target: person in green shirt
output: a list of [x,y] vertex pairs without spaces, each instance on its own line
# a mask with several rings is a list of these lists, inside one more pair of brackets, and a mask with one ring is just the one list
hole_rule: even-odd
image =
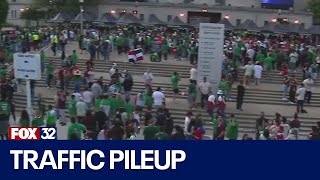
[[0,115],[1,115],[9,116],[10,112],[9,114],[10,110],[10,107],[8,102],[4,100],[1,100],[0,103]]
[[98,97],[94,100],[94,106],[95,112],[98,112],[100,110],[101,100],[102,102],[102,97],[100,96]]
[[70,117],[76,117],[76,113],[77,113],[76,109],[76,105],[77,101],[75,100],[75,96],[73,95],[72,94],[71,99],[67,100],[66,104],[67,106]]
[[230,115],[230,119],[227,123],[226,132],[226,137],[230,140],[237,140],[238,138],[238,129],[239,125],[237,119],[236,121],[235,117],[234,114]]
[[68,140],[80,140],[82,135],[82,132],[83,134],[86,130],[86,127],[82,124],[78,123],[74,117],[71,117],[71,124],[68,128],[67,132]]
[[169,140],[170,139],[169,135],[165,132],[165,129],[163,125],[162,127],[161,125],[160,130],[159,132],[155,134],[155,140]]
[[257,54],[257,58],[256,56],[257,61],[262,62],[264,61],[266,57],[265,56],[261,51],[261,49]]
[[78,63],[78,57],[76,51],[77,50],[73,50],[73,52],[70,58],[72,66],[73,65],[74,65]]
[[47,71],[47,84],[48,88],[51,88],[51,82],[52,84],[55,69],[53,63],[53,62],[51,59],[50,61],[47,65],[46,67]]
[[152,107],[153,100],[152,99],[153,90],[152,90],[151,86],[148,86],[148,88],[147,86],[144,94],[145,98],[145,103],[146,107]]
[[43,118],[42,113],[39,109],[37,112],[37,113],[32,122],[32,127],[37,127],[44,126],[44,116]]
[[56,125],[57,118],[57,114],[55,110],[52,109],[54,108],[50,105],[48,106],[47,117],[46,126],[49,127],[55,127]]
[[190,55],[190,64],[192,64],[193,66],[195,59],[196,61],[196,58],[197,48],[195,43],[193,43],[189,49]]
[[223,94],[226,96],[227,96],[227,92],[230,86],[230,83],[227,81],[226,80],[224,77],[220,82],[219,85],[219,89],[222,90]]
[[153,120],[151,119],[150,118],[149,122],[151,125],[145,127],[143,132],[144,138],[144,140],[155,140],[156,136],[155,138],[155,135],[160,132],[160,128],[159,126],[155,126],[153,123]]
[[24,109],[21,113],[19,124],[20,127],[29,127],[30,125],[30,121],[28,112],[25,110]]
[[211,121],[211,122],[213,126],[213,138],[216,137],[217,133],[218,123],[219,125],[218,121],[218,117],[217,113],[215,113],[212,118]]
[[162,46],[161,49],[162,49],[162,53],[164,57],[164,60],[167,60],[168,59],[169,47],[167,41],[165,41]]
[[100,105],[101,108],[102,106],[107,117],[108,115],[108,118],[110,114],[111,102],[109,97],[108,99],[108,95],[105,95],[104,97],[103,95]]
[[266,70],[267,74],[267,78],[270,79],[270,72],[273,68],[273,63],[275,59],[272,57],[271,58],[271,54],[267,55],[269,56],[264,60],[264,67]]
[[6,67],[4,66],[6,65],[2,65],[0,68],[0,79],[4,79],[7,78],[7,73],[8,75]]
[[41,66],[41,72],[44,73],[45,67],[45,61],[46,57],[44,52],[42,49],[40,54]]
[[313,63],[313,64],[310,65],[311,71],[311,76],[313,80],[316,80],[318,73],[319,66],[315,60]]
[[180,79],[178,73],[176,72],[175,71],[172,77],[171,76],[171,80],[172,88],[174,93],[173,100],[175,102],[176,97],[179,93],[179,83]]

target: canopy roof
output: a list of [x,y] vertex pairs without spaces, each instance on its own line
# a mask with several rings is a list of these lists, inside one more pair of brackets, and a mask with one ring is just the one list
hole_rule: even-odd
[[186,26],[187,24],[180,19],[180,18],[176,16],[168,22],[168,25],[173,26]]
[[166,25],[166,23],[160,20],[155,14],[151,14],[148,19],[147,24],[150,25]]
[[117,22],[117,18],[113,16],[113,15],[109,13],[106,13],[104,14],[97,20],[94,22],[101,23],[115,23]]
[[225,29],[230,30],[234,29],[234,27],[230,22],[228,19],[224,18],[219,22],[217,23],[222,24],[226,25],[225,26]]
[[122,15],[117,21],[117,23],[122,24],[141,24],[141,22],[134,14],[130,13],[126,13]]
[[[81,20],[85,22],[91,22],[96,20],[97,18],[97,17],[94,13],[88,12],[81,12],[83,13],[79,13],[72,21],[74,23],[80,23],[81,21]],[[81,14],[83,14],[83,19],[81,19]]]
[[245,30],[249,31],[256,32],[260,31],[260,29],[253,20],[246,19],[248,20],[245,21],[237,27],[235,28],[241,30]]
[[58,13],[55,17],[48,21],[49,22],[53,23],[57,23],[70,22],[73,18],[69,13],[63,12],[59,12],[61,13]]

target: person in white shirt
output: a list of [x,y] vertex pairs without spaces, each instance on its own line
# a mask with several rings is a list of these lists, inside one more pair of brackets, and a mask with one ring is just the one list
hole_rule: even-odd
[[153,75],[150,71],[149,69],[144,73],[143,77],[144,79],[144,83],[146,87],[149,86],[151,86],[152,85]]
[[301,83],[301,87],[299,89],[298,88],[296,92],[297,106],[297,113],[306,113],[306,112],[303,108],[306,91],[306,88],[304,87],[304,83]]
[[191,121],[192,113],[190,110],[187,114],[186,118],[185,116],[184,126],[184,130],[186,133],[188,132],[191,133],[187,130],[189,130],[189,126]]
[[207,79],[205,76],[203,79],[203,82],[200,83],[198,87],[199,91],[201,94],[201,107],[204,108],[206,102],[207,102],[209,95],[209,94],[211,91],[210,83],[208,81],[207,83]]
[[247,51],[247,54],[250,59],[253,60],[253,58],[255,54],[255,50],[251,48],[250,47]]
[[156,112],[162,105],[162,103],[165,103],[165,95],[161,92],[161,88],[159,86],[156,91],[152,94],[154,108]]
[[305,87],[306,91],[305,100],[306,98],[308,105],[310,102],[312,93],[312,89],[314,86],[314,81],[311,76],[312,75],[309,75],[307,80],[306,78],[303,82],[303,83]]
[[243,67],[243,68],[245,71],[244,76],[244,78],[243,82],[245,87],[248,88],[250,84],[252,74],[254,69],[252,67],[252,61],[249,61],[248,64]]
[[109,71],[110,78],[111,76],[112,78],[112,74],[113,75],[116,73],[117,65],[116,63],[113,63],[112,67]]
[[290,52],[289,59],[290,57],[289,62],[289,67],[290,71],[296,72],[296,63],[298,60],[298,56],[299,56],[297,52],[295,51],[291,53]]
[[86,114],[87,110],[89,109],[86,103],[82,101],[84,100],[82,99],[84,98],[80,97],[79,102],[76,103],[77,116],[79,124],[80,123],[82,123],[83,118]]
[[88,105],[86,106],[91,107],[93,98],[93,93],[91,91],[90,92],[88,88],[86,88],[82,95],[83,99],[83,101]]
[[94,98],[98,98],[102,92],[102,88],[101,87],[98,83],[99,82],[95,82],[91,87],[91,91],[93,94]]
[[197,83],[197,68],[195,64],[190,70],[190,79],[192,82],[193,83],[196,85]]
[[262,75],[263,68],[260,64],[259,61],[257,61],[255,66],[254,67],[254,71],[255,81],[256,85],[260,84],[260,80]]
[[283,130],[284,139],[286,139],[288,137],[290,128],[289,124],[287,124],[287,118],[283,117],[282,118],[282,122],[281,126],[283,126],[284,132]]

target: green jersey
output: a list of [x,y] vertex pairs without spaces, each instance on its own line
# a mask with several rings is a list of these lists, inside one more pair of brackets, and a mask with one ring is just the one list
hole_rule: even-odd
[[156,140],[169,140],[170,139],[168,134],[164,132],[160,132],[156,134],[155,137]]
[[29,121],[30,120],[24,119],[20,119],[19,123],[20,127],[29,127],[30,126]]
[[174,74],[171,78],[172,88],[174,89],[178,89],[179,87],[178,88],[179,84],[178,86],[179,81],[179,77],[175,75]]
[[145,127],[143,132],[144,138],[144,140],[155,140],[155,135],[160,132],[160,128],[161,127],[152,125],[150,126]]
[[44,117],[42,116],[38,116],[34,117],[34,120],[32,122],[32,126],[35,127],[43,126],[44,124]]
[[273,59],[270,55],[270,57],[267,57],[264,61],[266,68],[271,69],[272,69],[274,58]]
[[0,113],[1,115],[5,115],[8,116],[10,111],[9,108],[10,110],[9,104],[6,102],[5,101],[1,101],[0,104]]
[[47,125],[52,126],[54,126],[56,124],[57,116],[56,111],[52,110],[51,110],[47,112]]
[[67,101],[66,104],[70,115],[75,116],[76,114],[76,105],[77,101],[73,99],[71,99]]
[[49,63],[49,65],[48,63],[46,67],[47,69],[47,74],[49,75],[53,75],[54,73],[54,68],[53,64]]
[[45,64],[45,60],[46,56],[45,58],[45,53],[43,52],[40,54],[41,64]]
[[231,120],[227,122],[226,133],[226,137],[231,140],[237,140],[238,138],[238,126],[239,126],[237,121],[235,119],[234,125]]
[[72,64],[74,64],[78,63],[78,57],[76,53],[74,53],[72,54],[70,59],[71,59]]
[[192,83],[190,85],[189,83],[188,89],[188,93],[191,94],[196,94],[196,85]]
[[82,138],[81,137],[81,135],[86,129],[86,127],[82,124],[80,124],[76,122],[77,123],[72,124],[69,126],[67,134],[68,134],[68,139],[69,141],[74,134],[77,138],[78,139]]
[[7,70],[5,69],[0,69],[0,78],[6,78],[7,74]]
[[98,98],[96,100],[95,98],[95,103],[94,108],[95,106],[95,111],[98,112],[99,111],[102,99]]

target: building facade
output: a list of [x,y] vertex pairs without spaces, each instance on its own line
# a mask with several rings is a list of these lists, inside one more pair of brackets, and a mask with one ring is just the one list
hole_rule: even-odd
[[[138,12],[137,16],[142,20],[147,20],[150,14],[154,14],[162,21],[167,22],[174,17],[177,16],[183,21],[187,23],[198,17],[210,22],[217,22],[221,19],[227,17],[233,25],[238,25],[248,19],[252,20],[260,27],[274,19],[285,19],[291,22],[296,22],[303,23],[307,29],[309,27],[313,24],[313,19],[311,13],[306,10],[308,0],[295,0],[293,6],[288,10],[266,9],[261,7],[261,0],[136,0],[116,0],[100,0],[100,5],[96,7],[97,11],[95,12],[99,17],[105,13],[113,13],[117,16],[124,11],[130,13],[136,10]],[[25,10],[32,5],[32,0],[8,0],[10,5],[7,21],[9,24],[22,25],[25,23],[20,17],[21,12]]]

